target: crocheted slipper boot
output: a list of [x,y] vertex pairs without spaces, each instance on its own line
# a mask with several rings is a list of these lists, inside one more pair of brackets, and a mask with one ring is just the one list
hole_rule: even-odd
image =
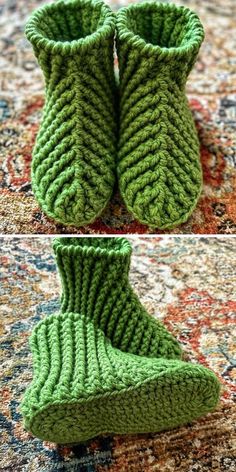
[[63,290],[61,311],[79,313],[91,319],[104,333],[111,340],[112,345],[124,351],[143,356],[154,357],[177,358],[181,357],[181,349],[177,341],[167,330],[162,323],[158,321],[148,314],[129,284],[129,271],[132,249],[130,243],[124,238],[101,238],[54,238],[53,246],[62,283]]
[[46,86],[46,101],[41,124],[33,154],[32,171],[32,185],[35,196],[41,208],[48,216],[61,223],[79,226],[89,223],[96,219],[107,204],[112,193],[115,179],[116,134],[115,95],[115,83],[113,65],[113,54],[115,23],[114,16],[109,7],[100,1],[80,0],[60,1],[44,6],[33,13],[26,27],[26,36],[33,46],[35,54],[44,73]]
[[155,432],[176,427],[199,417],[214,409],[219,399],[219,382],[213,373],[204,367],[176,360],[152,359],[125,353],[113,347],[101,330],[95,328],[94,323],[79,314],[67,313],[63,315],[52,315],[40,322],[34,331],[31,340],[31,348],[33,353],[34,371],[33,382],[26,392],[21,409],[24,416],[25,428],[41,439],[65,444],[84,441],[101,434],[125,434]]
[[171,228],[186,221],[196,205],[201,191],[202,175],[199,154],[199,143],[193,119],[185,94],[185,84],[189,73],[194,63],[204,35],[203,28],[198,17],[186,7],[178,7],[173,4],[161,4],[153,3],[134,4],[120,10],[117,14],[117,43],[120,74],[120,129],[118,159],[118,174],[120,190],[129,211],[142,223],[162,229]]

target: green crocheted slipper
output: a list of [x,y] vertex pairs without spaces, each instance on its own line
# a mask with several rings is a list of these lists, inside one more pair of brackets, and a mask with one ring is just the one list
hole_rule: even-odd
[[203,28],[197,15],[184,7],[178,7],[173,4],[163,4],[151,2],[131,5],[120,10],[117,15],[117,43],[120,74],[120,128],[118,158],[118,174],[120,190],[128,210],[142,223],[162,229],[172,228],[186,221],[196,206],[202,188],[202,175],[199,154],[199,142],[192,115],[185,94],[185,86],[188,75],[195,61],[204,36]]
[[199,417],[214,409],[219,399],[219,382],[213,373],[204,367],[176,360],[152,359],[125,353],[113,347],[100,330],[95,328],[93,323],[78,314],[68,313],[62,315],[52,315],[38,324],[31,337],[31,348],[33,353],[34,369],[33,382],[26,392],[21,408],[24,418],[26,429],[41,439],[66,444],[88,440],[98,435],[115,433],[122,434],[155,432],[179,426]]
[[162,323],[150,316],[140,302],[137,296],[133,291],[129,282],[129,271],[132,248],[128,240],[124,238],[70,238],[56,238],[53,243],[58,268],[60,273],[63,288],[61,311],[79,313],[91,319],[104,333],[111,340],[112,345],[124,351],[143,356],[152,357],[180,358],[182,353],[179,343],[167,330]]
[[25,31],[44,74],[46,87],[46,100],[42,121],[33,153],[32,170],[32,188],[39,205],[48,216],[60,223],[79,226],[90,223],[99,216],[107,204],[112,194],[115,178],[116,136],[117,121],[115,106],[116,89],[113,66],[113,50],[115,26],[114,16],[109,7],[100,1],[85,0],[59,1],[46,5],[34,12],[29,20]]

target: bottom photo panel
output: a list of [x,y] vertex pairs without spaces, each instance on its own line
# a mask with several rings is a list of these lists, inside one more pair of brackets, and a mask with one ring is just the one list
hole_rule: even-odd
[[1,429],[3,441],[3,450],[0,471],[53,471],[105,472],[182,471],[187,472],[234,471],[236,464],[235,429],[236,419],[235,401],[236,303],[236,239],[232,237],[57,237],[4,237],[0,238],[1,367],[0,371],[2,398]]

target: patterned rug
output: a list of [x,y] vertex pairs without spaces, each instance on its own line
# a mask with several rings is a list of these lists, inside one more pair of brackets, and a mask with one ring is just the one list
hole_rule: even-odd
[[32,376],[32,360],[28,345],[28,336],[34,326],[41,318],[59,310],[59,282],[52,253],[50,238],[0,238],[1,256],[0,283],[1,313],[0,317],[1,355],[0,377],[2,398],[1,428],[2,442],[2,454],[0,462],[0,471],[47,472],[67,471],[90,472],[232,472],[236,471],[236,411],[234,403],[236,396],[236,344],[234,339],[236,323],[236,296],[235,292],[236,238],[143,238],[138,240],[131,239],[134,249],[131,270],[131,283],[151,314],[161,319],[183,345],[186,360],[197,361],[211,368],[219,377],[222,383],[222,395],[220,404],[215,412],[191,424],[165,433],[130,436],[117,436],[101,437],[72,448],[57,446],[34,438],[23,429],[19,407],[22,395]]
[[[43,103],[43,81],[41,72],[32,53],[31,47],[24,37],[23,33],[25,22],[31,11],[45,2],[45,0],[6,0],[0,3],[0,23],[1,27],[0,50],[0,65],[1,69],[0,90],[0,196],[1,201],[0,216],[0,233],[109,233],[113,234],[124,233],[153,233],[147,226],[140,224],[126,211],[118,192],[115,192],[111,202],[101,217],[93,224],[79,230],[73,227],[65,227],[55,224],[41,213],[31,191],[30,180],[30,165],[32,148],[39,125]],[[201,156],[204,175],[204,189],[198,205],[189,221],[176,229],[174,233],[224,234],[236,234],[236,162],[235,158],[236,146],[236,0],[184,0],[175,2],[189,6],[199,14],[206,30],[206,39],[202,47],[198,61],[190,77],[187,88],[188,95],[198,130],[201,144]],[[129,0],[108,0],[114,9],[129,3]]]

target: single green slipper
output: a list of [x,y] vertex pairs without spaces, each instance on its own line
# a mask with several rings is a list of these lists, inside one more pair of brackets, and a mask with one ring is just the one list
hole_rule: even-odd
[[124,238],[82,238],[54,238],[53,247],[62,283],[61,311],[79,313],[93,321],[111,341],[113,346],[123,351],[142,356],[153,357],[180,358],[182,353],[181,347],[177,341],[167,330],[162,323],[150,316],[140,302],[137,296],[133,291],[129,282],[129,271],[132,248],[128,240]]
[[101,434],[125,434],[155,432],[176,427],[189,422],[213,410],[218,402],[220,386],[216,376],[209,370],[201,366],[183,362],[178,360],[152,359],[125,353],[113,347],[102,331],[96,328],[92,321],[78,314],[66,313],[47,317],[38,324],[31,337],[31,349],[33,354],[34,374],[32,383],[26,392],[21,407],[26,429],[40,439],[65,444],[85,441]]
[[161,229],[168,229],[185,222],[189,217],[196,205],[201,192],[202,182],[202,175],[199,152],[199,142],[193,119],[185,93],[185,85],[204,37],[203,27],[197,15],[187,8],[165,3],[150,2],[133,4],[117,12],[117,45],[120,75],[120,107],[119,116],[120,120],[118,162],[118,175],[120,191],[128,210],[142,223]]
[[83,0],[59,1],[46,5],[34,12],[27,23],[25,32],[28,39],[32,44],[36,56],[44,74],[46,87],[46,100],[42,121],[33,153],[32,170],[32,189],[41,208],[50,218],[66,225],[81,226],[92,222],[99,216],[107,204],[112,194],[115,178],[115,166],[117,131],[117,122],[115,106],[116,89],[113,65],[113,54],[115,23],[114,15],[108,6],[101,1]]

